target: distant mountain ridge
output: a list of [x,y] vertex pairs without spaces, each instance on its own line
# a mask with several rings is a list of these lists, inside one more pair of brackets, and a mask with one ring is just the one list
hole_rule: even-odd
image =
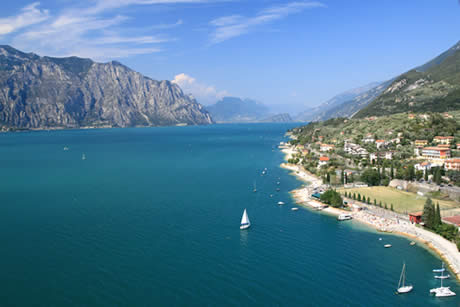
[[91,60],[74,57],[62,58],[42,57],[32,53],[24,53],[10,46],[0,46],[0,126],[4,129],[31,129],[54,128],[151,126],[186,124],[211,124],[212,120],[208,112],[192,98],[184,94],[179,86],[169,81],[156,81],[142,75],[115,61],[108,63],[97,63]]
[[238,97],[225,97],[211,105],[207,106],[206,108],[216,122],[220,122],[225,123],[231,122],[235,123],[240,122],[256,122],[262,120],[270,115],[269,108],[261,103],[251,99],[242,99]]
[[307,110],[296,116],[296,120],[303,121],[320,121],[338,117],[350,117],[360,109],[366,105],[381,93],[390,82],[386,82],[375,82],[342,93],[337,95],[316,107]]
[[386,115],[405,112],[440,112],[456,110],[460,109],[460,41],[457,44],[427,63],[398,76],[388,87],[383,93],[368,105],[357,113],[355,117],[360,118],[368,116],[373,116]]

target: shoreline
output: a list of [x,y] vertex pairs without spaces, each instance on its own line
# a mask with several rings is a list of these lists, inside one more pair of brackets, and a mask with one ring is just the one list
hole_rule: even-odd
[[[353,219],[374,229],[389,234],[398,235],[421,243],[427,248],[435,253],[443,260],[450,270],[455,276],[457,282],[460,282],[460,253],[455,244],[432,232],[416,226],[412,224],[407,220],[388,210],[377,208],[371,208],[371,206],[354,201],[358,206],[367,208],[370,210],[352,211],[348,211],[336,208],[330,207],[325,208],[320,211],[332,215],[337,216],[344,212],[352,215]],[[290,192],[296,203],[299,205],[312,209],[319,207],[321,203],[310,198],[312,191],[322,185],[322,180],[307,171],[302,166],[286,163],[295,152],[289,144],[288,147],[281,150],[285,155],[285,163],[280,164],[280,167],[291,171],[289,175],[294,175],[298,180],[308,183],[308,186],[303,186]]]

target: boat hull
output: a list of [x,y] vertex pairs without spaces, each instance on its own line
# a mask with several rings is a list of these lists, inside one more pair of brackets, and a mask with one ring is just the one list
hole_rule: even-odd
[[409,286],[401,287],[397,289],[397,292],[400,294],[407,293],[413,290],[413,286],[411,285]]
[[246,225],[242,225],[240,226],[240,230],[248,229],[250,226],[250,224]]

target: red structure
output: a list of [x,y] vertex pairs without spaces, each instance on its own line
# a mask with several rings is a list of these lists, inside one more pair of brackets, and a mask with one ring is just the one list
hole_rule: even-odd
[[409,218],[411,222],[411,223],[415,223],[418,224],[422,222],[422,218],[423,212],[417,212],[413,213],[409,213]]

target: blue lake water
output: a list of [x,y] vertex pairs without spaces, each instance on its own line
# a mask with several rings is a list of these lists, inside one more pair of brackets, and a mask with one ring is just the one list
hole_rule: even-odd
[[[429,289],[438,285],[431,270],[441,265],[440,258],[421,246],[410,246],[408,239],[378,233],[356,222],[337,222],[335,218],[304,209],[290,211],[293,204],[288,192],[302,184],[278,166],[284,157],[276,147],[292,124],[244,124],[185,127],[83,130],[0,134],[0,244],[0,306],[394,306],[459,306],[460,298],[437,299],[429,296]],[[412,294],[394,295],[403,261],[407,262],[407,280],[415,286]],[[245,207],[253,225],[248,231],[239,231],[239,223]],[[460,295],[460,288],[456,281],[447,279],[446,284]],[[394,245],[389,250],[382,247],[387,243]],[[256,180],[258,193],[252,192]],[[276,205],[279,200],[286,202],[284,206]],[[269,173],[260,176],[265,167]],[[275,191],[280,180],[280,192]]]

